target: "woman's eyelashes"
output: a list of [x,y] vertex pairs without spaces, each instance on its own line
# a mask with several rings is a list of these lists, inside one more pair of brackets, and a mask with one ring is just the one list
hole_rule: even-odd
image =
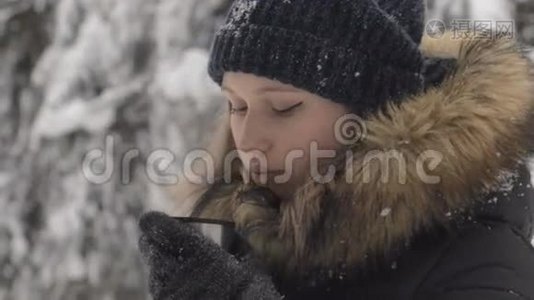
[[[273,107],[272,111],[278,114],[286,114],[293,111],[295,109],[303,104],[302,100],[301,102],[298,103],[284,109],[277,109]],[[238,107],[234,107],[230,101],[228,101],[229,111],[231,114],[244,112],[248,109],[247,108],[246,106]]]
[[280,113],[282,114],[287,113],[292,111],[304,103],[302,102],[300,102],[296,104],[289,107],[285,109],[280,110],[273,108],[273,111],[277,112],[275,113]]
[[246,107],[240,108],[234,108],[231,102],[229,100],[228,105],[230,114],[232,114],[242,112],[246,110],[247,109]]

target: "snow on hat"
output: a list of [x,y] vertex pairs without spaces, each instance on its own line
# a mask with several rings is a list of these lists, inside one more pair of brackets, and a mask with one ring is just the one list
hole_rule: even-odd
[[225,71],[237,71],[250,73],[286,83],[348,106],[356,112],[363,114],[374,111],[388,101],[399,101],[407,95],[416,93],[423,88],[424,81],[421,71],[425,60],[418,47],[422,37],[424,17],[424,0],[235,0],[229,10],[225,22],[218,30],[212,43],[208,69],[209,76],[220,86]]

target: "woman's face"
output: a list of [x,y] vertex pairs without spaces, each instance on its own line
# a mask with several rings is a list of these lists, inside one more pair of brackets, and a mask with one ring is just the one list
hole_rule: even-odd
[[[245,169],[250,175],[252,180],[259,184],[266,184],[284,200],[290,199],[296,187],[304,182],[308,174],[312,174],[310,168],[310,163],[316,156],[309,154],[317,151],[338,149],[341,145],[335,138],[334,125],[338,119],[349,112],[345,106],[288,84],[251,74],[239,72],[226,72],[222,84],[222,90],[229,103],[231,132],[241,160]],[[315,159],[319,164],[323,159]]]

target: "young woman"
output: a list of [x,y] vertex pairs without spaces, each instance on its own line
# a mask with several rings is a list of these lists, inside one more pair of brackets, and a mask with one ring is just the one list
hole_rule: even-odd
[[[439,37],[422,36],[424,4],[418,0],[393,1],[385,0],[236,0],[231,7],[226,24],[216,33],[208,73],[219,84],[229,104],[211,148],[216,180],[199,187],[192,216],[233,221],[252,249],[244,262],[234,257],[187,225],[159,212],[146,213],[141,219],[140,249],[150,268],[149,291],[157,299],[534,299],[534,250],[530,243],[534,231],[534,194],[526,161],[533,148],[534,94],[530,64],[513,40],[495,35],[460,39],[449,33]],[[224,164],[226,156],[237,151],[237,164]],[[181,191],[181,200],[192,194]]]

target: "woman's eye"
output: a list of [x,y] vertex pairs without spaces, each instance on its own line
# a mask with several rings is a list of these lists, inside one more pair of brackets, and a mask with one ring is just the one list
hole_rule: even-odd
[[289,107],[285,109],[279,110],[273,108],[273,110],[277,113],[286,113],[291,111],[303,104],[303,102],[300,102],[296,104]]
[[246,111],[247,107],[246,106],[241,108],[234,108],[232,104],[229,102],[228,101],[229,110],[230,114],[232,114],[240,112]]

